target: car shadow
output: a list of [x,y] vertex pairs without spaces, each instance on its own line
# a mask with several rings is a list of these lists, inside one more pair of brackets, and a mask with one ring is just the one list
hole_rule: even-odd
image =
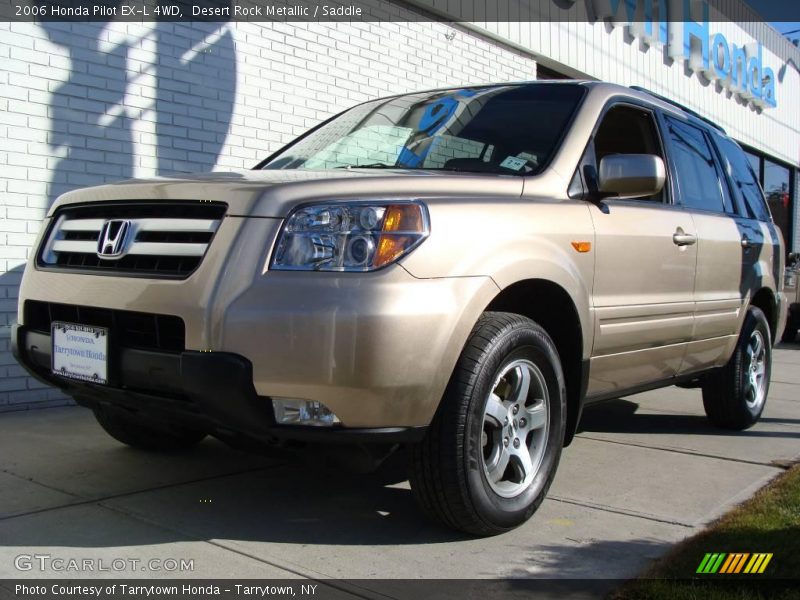
[[[83,485],[95,492],[65,505],[0,519],[0,538],[4,547],[77,547],[92,548],[145,545],[216,539],[293,544],[374,545],[435,544],[471,539],[426,519],[417,508],[407,483],[406,458],[401,451],[389,458],[376,472],[365,474],[353,470],[351,460],[339,458],[329,449],[264,450],[262,464],[253,464],[252,457],[210,439],[195,450],[170,454],[173,483],[143,486],[138,490],[106,495],[100,486]],[[94,465],[120,464],[119,477],[146,478],[145,470],[157,468],[163,456],[112,445],[93,461]],[[59,468],[65,472],[85,472],[81,453],[71,453],[61,458]],[[241,461],[244,470],[231,469],[219,474],[219,464],[235,465]],[[211,466],[205,471],[198,467],[197,452]],[[98,481],[108,481],[110,470],[96,476]],[[180,483],[181,463],[185,465],[186,478]],[[84,532],[91,521],[91,536]],[[37,477],[46,486],[47,478]]]
[[[630,561],[637,566],[629,573],[614,573],[614,577],[629,577],[642,576],[688,583],[691,579],[695,593],[683,597],[700,598],[715,597],[726,598],[751,596],[741,591],[733,596],[728,593],[710,594],[711,587],[721,580],[697,578],[697,570],[707,553],[772,552],[778,557],[781,550],[794,547],[800,528],[794,525],[770,528],[753,526],[750,520],[745,519],[715,530],[704,531],[676,546],[669,542],[647,539],[635,539],[620,541],[589,539],[581,540],[575,545],[540,545],[531,555],[528,563],[539,577],[551,576],[575,581],[589,578],[609,576],[606,569],[608,564],[623,564],[632,557],[638,557],[640,561]],[[762,587],[764,594],[756,593],[752,597],[797,598],[795,589],[797,585],[796,565],[789,561],[775,560],[759,578],[749,580],[755,591],[763,584],[771,584],[772,588]],[[526,577],[531,577],[528,570],[519,570],[511,573],[510,577],[524,586]],[[614,589],[625,583],[622,579],[606,581]],[[627,594],[622,597],[652,597]],[[783,592],[774,595],[766,590]],[[671,597],[662,593],[654,597]],[[648,562],[643,567],[641,558]]]
[[800,350],[800,337],[796,337],[795,340],[788,342],[780,342],[776,347],[777,349],[784,350],[796,350],[794,351]]
[[[327,447],[261,448],[257,456],[208,439],[194,450],[170,454],[146,453],[122,446],[105,436],[79,409],[64,409],[60,418],[15,425],[17,441],[8,440],[9,447],[28,444],[32,435],[46,457],[30,458],[24,453],[0,459],[3,471],[50,489],[69,494],[39,508],[23,507],[21,513],[0,517],[0,537],[4,548],[60,547],[69,548],[95,548],[149,546],[179,542],[221,540],[283,544],[380,547],[470,542],[473,537],[454,532],[426,518],[416,506],[407,482],[407,456],[402,450],[394,454],[373,473],[354,472],[353,466],[360,463]],[[800,438],[797,433],[749,431],[728,433],[711,427],[702,416],[671,414],[647,414],[638,412],[638,403],[622,398],[585,408],[579,432],[689,434],[786,437]],[[535,527],[536,515],[528,526]]]
[[[622,398],[606,401],[588,406],[584,409],[577,433],[667,434],[680,434],[749,437],[760,437],[800,439],[800,431],[764,431],[757,429],[738,431],[723,430],[710,424],[705,416],[669,413],[646,413],[638,412],[640,404],[627,399]],[[800,419],[772,418],[760,418],[760,421],[779,424],[793,424],[800,423]]]
[[[576,539],[573,544],[567,545],[546,544],[537,546],[526,561],[527,569],[513,571],[510,575],[512,579],[521,580],[532,575],[543,578],[552,577],[567,580],[582,580],[588,583],[595,578],[599,578],[598,584],[604,581],[606,586],[616,587],[620,582],[607,579],[610,578],[632,577],[642,570],[641,559],[654,561],[664,555],[672,546],[670,542],[653,539],[609,540],[586,539],[582,540]],[[607,569],[610,564],[618,565],[623,564],[627,561],[631,562],[631,572],[617,572],[610,574]]]

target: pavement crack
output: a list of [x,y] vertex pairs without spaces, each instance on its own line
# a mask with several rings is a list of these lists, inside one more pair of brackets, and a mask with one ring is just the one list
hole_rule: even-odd
[[23,480],[38,484],[82,500],[34,510],[2,516],[0,516],[0,522],[17,518],[54,511],[62,509],[93,504],[99,505],[107,501],[136,495],[153,491],[158,491],[171,488],[175,488],[187,485],[249,473],[269,470],[284,466],[284,462],[263,467],[255,467],[234,472],[207,476],[179,482],[155,486],[93,498],[89,498],[51,486],[40,483],[34,479],[24,477],[14,473],[2,470],[8,474]]
[[597,510],[646,520],[656,522],[683,527],[689,529],[694,529],[695,525],[666,517],[660,517],[655,515],[598,504],[551,495],[547,495],[547,499],[563,503]]
[[[237,548],[231,547],[213,540],[204,540],[209,544],[224,550],[235,553],[240,555],[288,572],[308,580],[314,581],[326,587],[332,588],[346,593],[350,595],[368,600],[372,600],[375,595],[366,595],[354,591],[350,589],[344,584],[340,584],[333,581],[333,577],[321,572],[317,577],[309,575],[299,570],[269,560]],[[320,574],[326,579],[318,579]],[[384,597],[390,598],[392,597],[381,594]]]
[[785,468],[771,462],[755,461],[705,453],[688,449],[665,447],[626,441],[612,440],[579,434],[579,438],[593,441],[660,451],[719,460],[744,464],[774,468]]
[[[85,499],[85,497],[75,493],[60,488],[55,486],[38,481],[31,477],[26,477],[3,467],[0,472],[20,480],[35,484],[44,488],[77,498]],[[0,517],[1,521],[5,517]]]

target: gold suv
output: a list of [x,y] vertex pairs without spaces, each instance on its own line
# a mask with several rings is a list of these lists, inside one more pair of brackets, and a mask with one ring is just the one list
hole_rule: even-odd
[[505,531],[527,520],[542,501],[555,474],[562,448],[572,440],[585,403],[670,385],[700,387],[708,419],[722,427],[741,430],[754,424],[763,411],[769,386],[772,342],[785,323],[783,244],[743,150],[721,130],[688,111],[645,91],[592,82],[541,82],[468,87],[401,95],[361,104],[321,124],[248,171],[135,180],[67,193],[52,206],[23,279],[14,340],[18,359],[36,376],[62,389],[94,412],[103,429],[122,442],[148,450],[190,447],[209,434],[228,441],[300,440],[410,446],[410,483],[422,508],[451,527],[483,536]]

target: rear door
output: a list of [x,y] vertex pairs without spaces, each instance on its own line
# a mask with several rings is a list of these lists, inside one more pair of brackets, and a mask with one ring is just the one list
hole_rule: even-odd
[[726,175],[737,212],[735,219],[740,237],[741,253],[741,272],[739,277],[738,292],[743,304],[752,298],[753,294],[763,287],[771,287],[781,280],[783,266],[781,237],[778,227],[774,224],[765,198],[756,176],[744,152],[735,142],[721,135],[712,133],[712,138],[719,152],[719,159]]
[[694,290],[694,326],[686,354],[678,373],[685,374],[722,364],[727,360],[728,348],[737,331],[742,303],[740,284],[743,275],[748,269],[746,263],[750,249],[743,249],[742,240],[749,239],[758,244],[759,234],[739,223],[734,204],[708,131],[680,117],[664,115],[663,122],[669,162],[675,184],[677,202],[693,221],[697,236],[697,268]]

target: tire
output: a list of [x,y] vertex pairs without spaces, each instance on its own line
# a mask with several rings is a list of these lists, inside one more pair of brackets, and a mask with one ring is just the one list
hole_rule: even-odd
[[93,410],[97,421],[106,432],[118,441],[135,448],[150,451],[176,451],[188,449],[195,446],[206,437],[206,433],[170,425],[159,426],[151,425],[142,419],[119,410],[99,408]]
[[772,343],[769,326],[764,314],[758,307],[750,307],[746,315],[737,345],[732,356],[727,365],[710,375],[702,389],[704,406],[707,417],[715,425],[722,428],[734,430],[744,430],[755,424],[762,414],[767,397],[771,372]]
[[[513,529],[530,518],[544,499],[555,474],[562,450],[566,424],[566,393],[563,372],[555,345],[544,329],[530,319],[512,313],[486,312],[477,322],[457,363],[438,410],[423,440],[412,448],[410,474],[413,495],[424,512],[448,527],[478,536],[494,535]],[[526,379],[529,383],[527,396],[519,388]]]

